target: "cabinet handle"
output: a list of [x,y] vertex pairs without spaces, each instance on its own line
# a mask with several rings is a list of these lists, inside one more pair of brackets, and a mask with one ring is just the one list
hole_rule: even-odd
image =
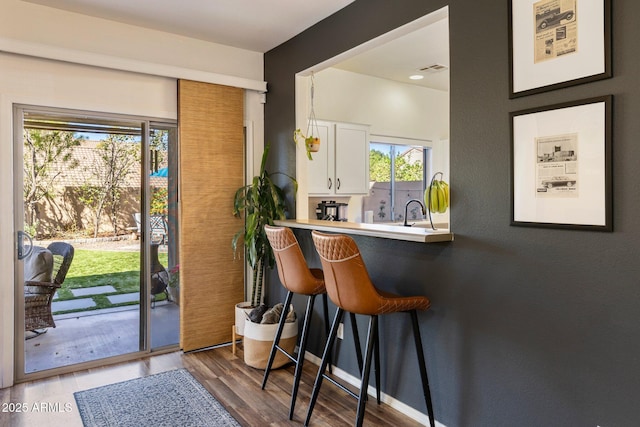
[[341,185],[340,183],[340,179],[338,177],[337,182],[337,189],[339,190]]
[[331,189],[332,187],[332,181],[330,177],[328,180],[328,189]]

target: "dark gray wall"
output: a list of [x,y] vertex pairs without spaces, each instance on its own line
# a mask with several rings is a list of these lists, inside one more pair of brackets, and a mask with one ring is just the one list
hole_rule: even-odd
[[[437,420],[448,426],[637,426],[640,422],[640,299],[638,252],[640,199],[638,172],[640,121],[640,87],[637,83],[640,2],[625,0],[613,2],[613,78],[513,100],[508,99],[508,1],[480,0],[474,2],[453,0],[449,3],[451,40],[451,147],[452,227],[457,239],[449,244],[425,245],[362,237],[357,239],[372,277],[382,287],[408,293],[423,293],[432,299],[432,309],[420,315]],[[614,233],[510,227],[510,159],[509,112],[607,94],[614,94],[613,141]],[[266,139],[274,145],[270,169],[295,173],[294,147],[290,137],[294,127],[294,74],[362,42],[448,4],[440,0],[358,0],[350,6],[265,55],[265,77],[269,84],[266,108]],[[399,314],[382,322],[384,353],[383,390],[424,412],[424,406],[419,397],[413,347],[408,339],[408,323]],[[337,364],[355,374],[347,332]],[[284,296],[276,274],[270,274],[269,299],[275,302]],[[318,265],[307,232],[297,232],[311,264]],[[319,355],[320,337],[311,346]]]

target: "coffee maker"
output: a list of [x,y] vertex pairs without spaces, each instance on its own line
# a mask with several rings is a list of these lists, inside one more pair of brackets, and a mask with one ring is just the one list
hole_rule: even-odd
[[336,221],[347,221],[348,211],[348,203],[342,203],[329,200],[331,201],[323,201],[318,204],[316,210],[316,215],[317,219],[321,220]]

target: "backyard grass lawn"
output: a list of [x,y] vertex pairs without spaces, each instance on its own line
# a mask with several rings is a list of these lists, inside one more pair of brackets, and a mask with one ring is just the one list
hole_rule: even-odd
[[[140,252],[116,251],[104,251],[76,249],[70,269],[62,286],[58,291],[57,301],[76,299],[69,289],[87,288],[101,286],[111,286],[117,291],[92,297],[97,306],[92,309],[98,309],[139,303],[134,302],[119,304],[111,304],[105,296],[139,292],[140,280]],[[159,253],[159,260],[165,267],[168,266],[166,253]],[[156,295],[156,301],[165,300],[165,293]],[[77,298],[87,298],[83,296]]]

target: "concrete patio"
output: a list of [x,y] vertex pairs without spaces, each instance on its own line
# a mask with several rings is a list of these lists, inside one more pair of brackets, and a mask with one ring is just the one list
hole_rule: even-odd
[[[28,330],[25,334],[25,352],[25,373],[31,373],[55,368],[139,351],[140,307],[136,304],[97,310],[92,310],[96,305],[92,297],[97,295],[112,294],[117,290],[111,286],[97,286],[86,288],[72,289],[71,292],[76,299],[59,301],[55,295],[52,304],[52,313],[70,310],[81,310],[72,313],[53,315],[57,328],[48,328],[45,334],[31,338],[34,334]],[[151,311],[151,347],[156,348],[179,343],[179,306],[174,303],[160,300]],[[140,251],[140,242],[131,238],[119,239],[102,238],[104,239],[84,239],[71,242],[76,249],[135,252]],[[105,296],[113,304],[117,304],[138,302],[140,296],[138,292]],[[48,241],[34,242],[38,246],[47,246]],[[162,245],[160,252],[166,251],[167,247]]]
[[[130,306],[68,314],[55,316],[56,328],[49,328],[45,334],[25,340],[25,372],[30,373],[139,351],[139,305]],[[179,343],[179,307],[174,303],[160,302],[151,311],[151,347],[155,348]],[[34,333],[26,332],[26,337],[30,337]]]

